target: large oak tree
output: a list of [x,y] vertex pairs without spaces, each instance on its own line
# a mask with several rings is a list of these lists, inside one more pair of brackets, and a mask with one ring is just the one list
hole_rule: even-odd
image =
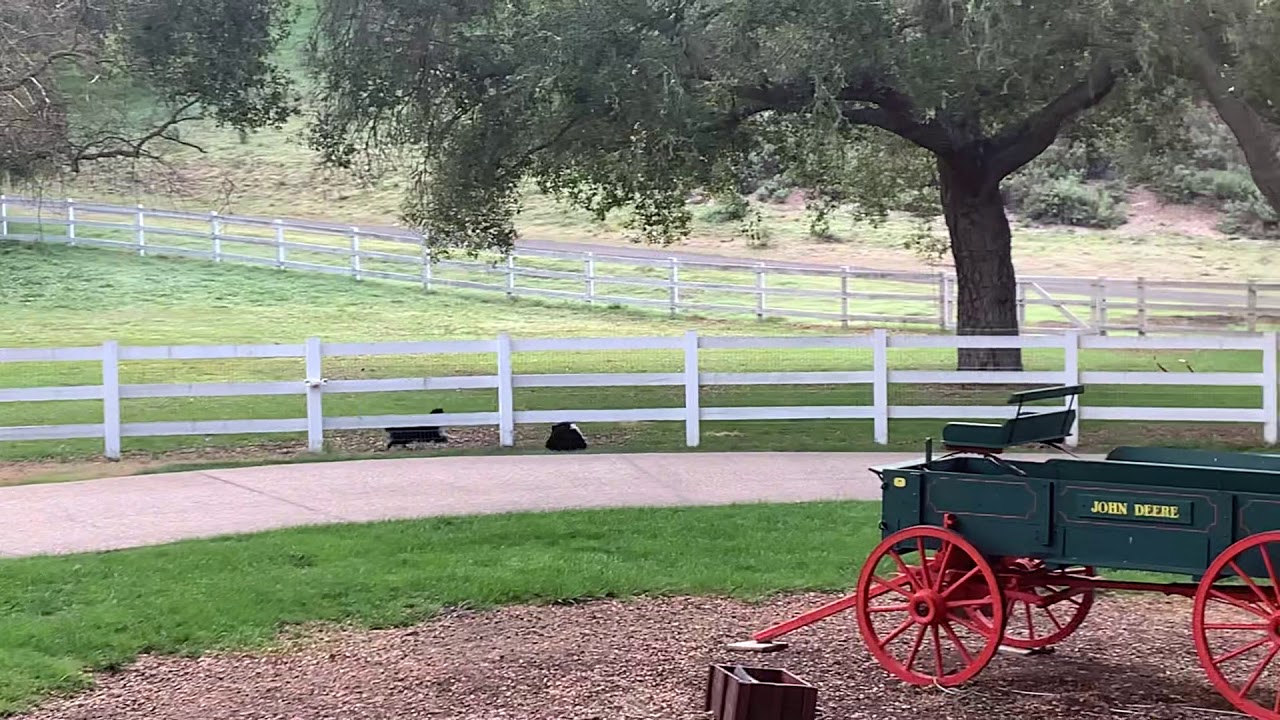
[[106,158],[148,158],[158,142],[180,140],[181,125],[204,117],[243,130],[282,122],[295,110],[289,79],[272,61],[273,54],[289,29],[288,0],[5,0],[0,17],[0,180],[32,179]]
[[[1010,230],[1000,195],[1000,181],[1045,151],[1066,124],[1104,99],[1129,67],[1131,4],[1120,0],[449,0],[428,3],[393,0],[323,0],[312,57],[320,79],[321,110],[313,140],[331,162],[348,165],[370,150],[412,162],[417,180],[405,215],[440,244],[456,247],[510,247],[520,182],[527,178],[591,211],[629,208],[647,237],[666,240],[686,231],[685,199],[693,189],[723,182],[763,137],[783,131],[821,167],[821,157],[870,128],[896,137],[931,156],[958,279],[958,331],[967,334],[1015,334],[1018,330]],[[962,368],[1020,367],[1018,351],[962,352]]]

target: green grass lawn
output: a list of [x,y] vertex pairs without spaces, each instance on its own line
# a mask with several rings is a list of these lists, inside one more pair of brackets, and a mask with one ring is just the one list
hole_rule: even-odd
[[502,604],[645,595],[710,594],[752,599],[784,591],[848,589],[862,561],[879,539],[878,504],[849,502],[678,509],[636,509],[488,516],[295,529],[99,554],[0,561],[0,711],[13,713],[48,693],[85,687],[89,671],[119,667],[141,653],[199,653],[205,650],[262,647],[290,626],[319,622],[378,627],[415,622],[447,608],[483,608]]
[[[300,343],[313,334],[331,342],[490,338],[503,331],[518,337],[599,336],[675,336],[691,328],[708,335],[754,335],[841,334],[841,330],[786,322],[724,319],[524,299],[510,300],[455,291],[424,291],[406,285],[171,258],[141,258],[118,251],[0,243],[0,307],[8,321],[0,327],[0,348],[93,345],[113,338],[126,345],[261,343]],[[873,449],[870,421],[705,422],[703,449]],[[299,396],[267,397],[128,399],[122,407],[125,422],[302,417],[304,400]],[[121,381],[127,383],[294,380],[304,377],[301,359],[130,362],[121,364]],[[841,350],[704,350],[700,359],[706,372],[753,372],[867,370],[872,364],[870,349]],[[349,379],[492,374],[497,362],[492,353],[434,356],[341,357],[326,360],[326,377]],[[684,367],[681,351],[521,352],[514,359],[516,373],[678,372]],[[496,411],[496,391],[490,390],[325,395],[326,415],[413,414],[439,405],[455,412]],[[1262,399],[1256,387],[1092,386],[1085,404],[1110,406],[1259,407]],[[521,389],[515,393],[516,409],[566,409],[680,407],[684,401],[681,387]],[[715,386],[702,389],[703,406],[816,405],[865,405],[871,402],[870,386]],[[1155,361],[1178,371],[1184,358],[1198,371],[1259,371],[1259,352],[1164,353],[1085,351],[1080,359],[1085,370],[1156,370]],[[1096,423],[1085,426],[1086,443],[1158,440],[1175,444],[1257,445],[1256,430],[1128,423]],[[13,363],[0,366],[0,387],[96,384],[101,380],[97,362],[80,363]],[[0,404],[0,426],[98,422],[101,411],[97,400]],[[892,404],[1002,404],[1009,387],[923,386],[895,384],[889,389]],[[647,423],[635,425],[587,424],[587,432],[621,435],[610,449],[683,449],[684,431],[681,423]],[[0,443],[0,460],[92,456],[100,452],[99,440]],[[126,451],[157,452],[187,448],[236,447],[271,437],[126,438]],[[891,368],[944,370],[955,366],[954,350],[891,350]],[[892,448],[915,450],[927,433],[936,436],[944,421],[900,420],[891,429]],[[1061,370],[1062,351],[1029,348],[1024,355],[1028,370]]]
[[[19,712],[51,694],[71,692],[90,684],[92,671],[120,668],[142,653],[195,655],[206,651],[267,648],[291,628],[322,623],[360,628],[411,624],[452,608],[482,609],[512,603],[546,603],[643,596],[712,595],[754,600],[789,591],[848,591],[879,537],[879,503],[833,502],[667,509],[622,509],[500,515],[299,528],[106,553],[0,560],[0,714]],[[761,616],[760,629],[778,619]]]

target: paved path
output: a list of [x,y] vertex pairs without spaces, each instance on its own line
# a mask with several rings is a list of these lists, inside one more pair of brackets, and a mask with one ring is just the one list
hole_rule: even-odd
[[758,502],[790,502],[851,499],[879,499],[879,483],[869,467],[919,458],[914,454],[848,453],[680,453],[672,454],[412,458],[286,465],[149,475],[55,484],[0,488],[0,556],[18,556],[108,550],[291,526],[449,515],[622,506],[684,506]]

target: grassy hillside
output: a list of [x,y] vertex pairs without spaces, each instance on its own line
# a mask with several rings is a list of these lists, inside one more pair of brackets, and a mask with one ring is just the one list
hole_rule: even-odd
[[[832,333],[833,329],[769,322],[716,320],[685,315],[673,320],[661,312],[629,311],[421,290],[376,282],[189,260],[140,258],[125,252],[0,243],[0,310],[9,321],[0,328],[0,347],[96,344],[114,338],[125,344],[211,344],[297,342],[316,334],[329,342],[492,337],[500,331],[522,336],[676,335],[691,327],[710,334]],[[873,450],[870,421],[798,422],[705,422],[703,449]],[[283,397],[125,400],[125,422],[302,417],[302,394]],[[304,368],[295,360],[123,362],[122,383],[158,383],[300,379]],[[302,447],[299,435],[125,439],[129,456],[222,460],[290,456]],[[489,374],[495,364],[491,355],[345,357],[326,362],[325,376],[346,379]],[[496,394],[490,390],[325,395],[326,414],[412,414],[438,406],[460,412],[496,410]],[[518,389],[515,397],[517,409],[677,407],[684,401],[681,387]],[[870,369],[870,351],[725,351],[704,351],[703,363],[708,372]],[[678,372],[683,363],[679,352],[528,353],[516,356],[516,372]],[[1094,405],[1258,407],[1259,391],[1250,388],[1140,387],[1093,386],[1086,401]],[[1131,423],[1088,423],[1084,440],[1092,446],[1156,439],[1167,442],[1247,446],[1258,444],[1258,429]],[[706,387],[703,406],[816,405],[869,405],[870,386]],[[682,423],[587,424],[583,428],[597,449],[654,450],[683,449]],[[0,366],[0,387],[96,384],[100,375],[96,363],[15,363]],[[97,401],[0,404],[0,426],[98,422],[102,413]],[[889,390],[893,404],[1000,404],[1008,388],[895,385]],[[101,452],[98,440],[0,443],[0,460],[87,459]],[[1085,352],[1082,361],[1086,369],[1153,370],[1157,361],[1176,370],[1181,353]],[[1185,356],[1198,371],[1258,371],[1257,353],[1207,352]],[[917,449],[925,436],[938,434],[942,421],[893,421],[890,436],[895,449]],[[954,366],[954,351],[893,351],[895,368],[944,369]],[[331,433],[328,439],[336,453],[380,452],[381,433]],[[494,451],[496,431],[457,429],[459,442],[446,451]],[[1030,370],[1061,370],[1062,352],[1029,349],[1025,357]],[[518,450],[538,450],[546,428],[520,426]]]

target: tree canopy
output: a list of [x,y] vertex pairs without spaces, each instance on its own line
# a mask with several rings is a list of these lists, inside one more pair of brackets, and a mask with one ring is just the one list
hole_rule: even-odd
[[[151,146],[162,139],[181,141],[175,130],[183,124],[205,116],[239,129],[279,123],[296,110],[289,79],[272,61],[272,55],[289,28],[288,0],[108,0],[93,4],[79,0],[7,0],[0,21],[0,175],[15,179],[36,177],[90,161],[123,157],[147,157]],[[145,98],[145,102],[112,103],[120,97]]]
[[[627,207],[646,239],[667,241],[687,231],[689,192],[733,183],[750,153],[767,142],[781,148],[820,193],[849,179],[842,166],[855,141],[871,132],[885,134],[925,159],[945,212],[959,281],[959,331],[1017,333],[1009,228],[999,194],[1000,181],[1042,153],[1073,118],[1102,101],[1134,64],[1135,4],[1119,0],[651,0],[456,0],[438,3],[407,3],[396,0],[324,0],[312,55],[322,85],[313,141],[329,161],[343,166],[371,152],[391,151],[393,160],[411,162],[417,181],[406,215],[442,245],[465,248],[510,246],[520,183],[525,179],[598,214]],[[1016,353],[971,353],[972,366],[1018,363]],[[864,179],[858,195],[874,210],[886,205]],[[864,178],[876,178],[875,162],[864,162]],[[879,182],[881,193],[900,190],[894,182]]]

